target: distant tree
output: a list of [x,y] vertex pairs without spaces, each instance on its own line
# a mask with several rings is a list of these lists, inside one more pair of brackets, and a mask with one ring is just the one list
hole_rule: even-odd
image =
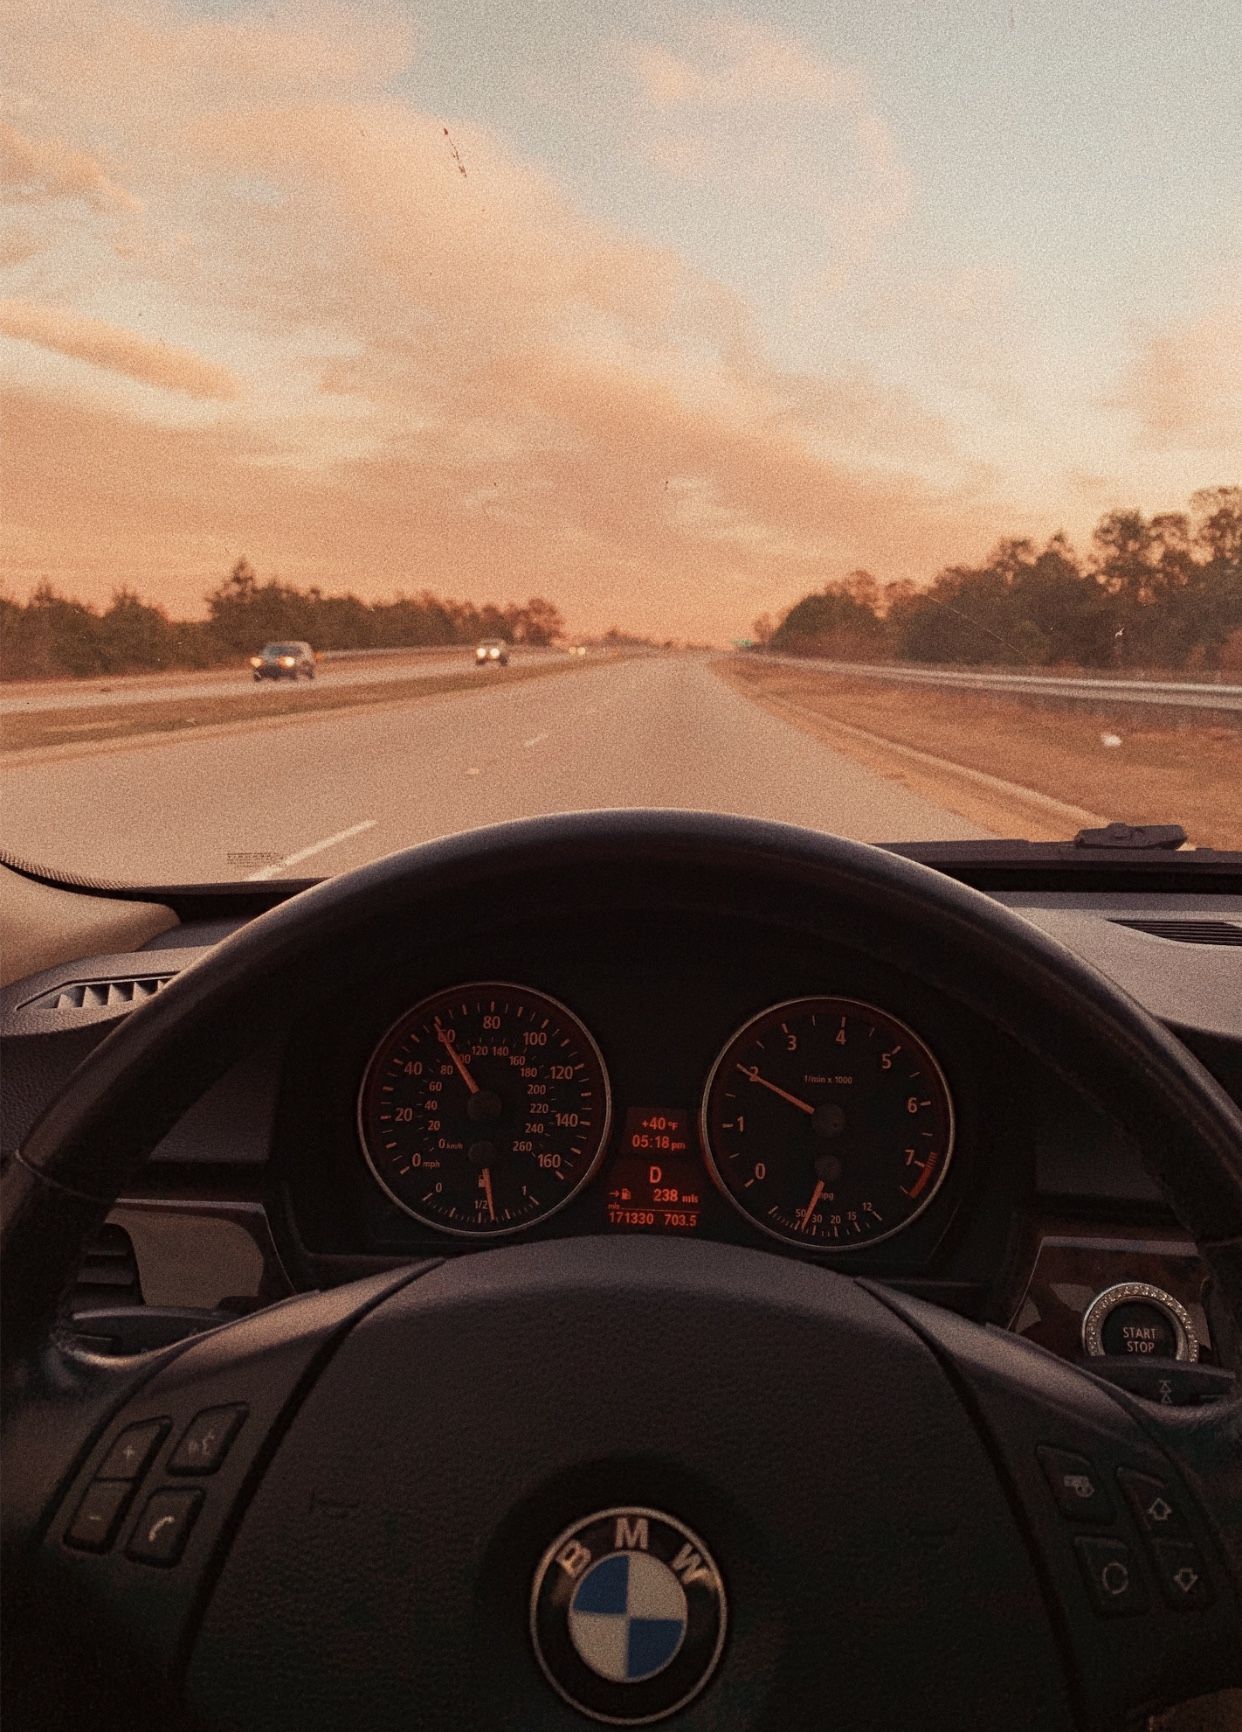
[[97,634],[101,661],[106,671],[117,673],[159,669],[169,666],[174,657],[178,636],[166,612],[161,608],[145,601],[132,589],[123,587],[114,592],[109,606],[100,619]]
[[1242,666],[1242,487],[1231,486],[1201,490],[1191,496],[1192,545],[1196,558],[1188,599],[1194,614],[1198,642],[1207,666]]
[[855,572],[845,579],[831,582],[794,605],[784,616],[770,638],[773,649],[850,660],[864,660],[883,652],[886,634],[878,612],[879,586],[869,573]]
[[547,647],[564,637],[563,617],[554,604],[544,598],[532,597],[523,605],[509,611],[509,621],[513,634],[513,641],[533,646]]
[[1110,661],[1115,624],[1105,598],[1093,576],[1082,569],[1065,535],[1058,534],[1037,554],[1019,561],[1013,568],[1010,582],[1018,613],[1037,628],[1045,644],[1044,658],[1048,663],[1100,667]]
[[60,674],[79,676],[94,675],[104,670],[99,637],[100,617],[96,610],[79,601],[64,597],[46,580],[36,587],[18,618],[11,619],[6,636],[5,660],[7,677],[38,677]]

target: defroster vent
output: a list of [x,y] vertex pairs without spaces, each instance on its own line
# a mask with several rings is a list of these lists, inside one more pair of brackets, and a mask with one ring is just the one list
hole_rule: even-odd
[[1242,923],[1226,920],[1187,918],[1127,918],[1116,919],[1113,923],[1160,938],[1177,942],[1202,945],[1242,947]]

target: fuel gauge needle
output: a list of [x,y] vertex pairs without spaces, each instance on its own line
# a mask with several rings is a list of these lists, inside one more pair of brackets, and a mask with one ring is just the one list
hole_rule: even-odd
[[464,1061],[437,1017],[435,1023],[437,1037],[448,1053],[471,1094],[479,1093],[479,1087],[471,1075]]
[[801,1224],[803,1232],[809,1230],[810,1219],[825,1189],[824,1180],[819,1180],[816,1185],[811,1197],[805,1209],[801,1214]]
[[490,1170],[487,1166],[481,1169],[481,1180],[488,1211],[489,1217],[494,1223],[496,1218],[495,1213]]

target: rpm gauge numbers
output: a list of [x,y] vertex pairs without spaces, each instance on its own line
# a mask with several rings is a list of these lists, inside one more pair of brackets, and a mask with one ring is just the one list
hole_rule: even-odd
[[760,1013],[739,1030],[716,1060],[701,1112],[704,1143],[719,1186],[740,1211],[766,1233],[800,1246],[839,1253],[873,1244],[907,1227],[926,1208],[943,1183],[953,1151],[954,1119],[950,1093],[937,1061],[922,1040],[896,1018],[871,1005],[841,997],[816,997],[787,1002]]
[[484,1239],[525,1229],[562,1208],[590,1178],[602,1153],[611,1120],[609,1086],[600,1052],[585,1026],[564,1006],[543,994],[511,984],[488,982],[465,985],[434,995],[403,1015],[385,1037],[368,1065],[359,1100],[359,1130],[374,1177],[397,1205],[418,1220],[448,1233]]

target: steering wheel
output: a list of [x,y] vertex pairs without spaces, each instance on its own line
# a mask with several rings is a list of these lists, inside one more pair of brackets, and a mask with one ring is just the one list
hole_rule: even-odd
[[577,1237],[424,1262],[288,1301],[179,1345],[118,1364],[86,1356],[57,1332],[58,1309],[87,1240],[164,1131],[292,993],[312,954],[382,947],[393,918],[440,936],[470,929],[484,891],[504,905],[761,909],[806,933],[846,933],[985,1015],[1126,1127],[1208,1267],[1222,1307],[1242,1322],[1242,1115],[1192,1055],[1118,988],[995,902],[930,870],[861,844],[766,823],[701,814],[619,812],[521,822],[426,844],[315,887],[249,923],[130,1015],[80,1066],[3,1177],[5,1533],[10,1725],[246,1729],[574,1728],[595,1720],[699,1728],[1127,1727],[1155,1708],[1242,1682],[1242,1412],[1236,1400],[1175,1409],[1149,1404],[1004,1332],[813,1264],[723,1244]]

